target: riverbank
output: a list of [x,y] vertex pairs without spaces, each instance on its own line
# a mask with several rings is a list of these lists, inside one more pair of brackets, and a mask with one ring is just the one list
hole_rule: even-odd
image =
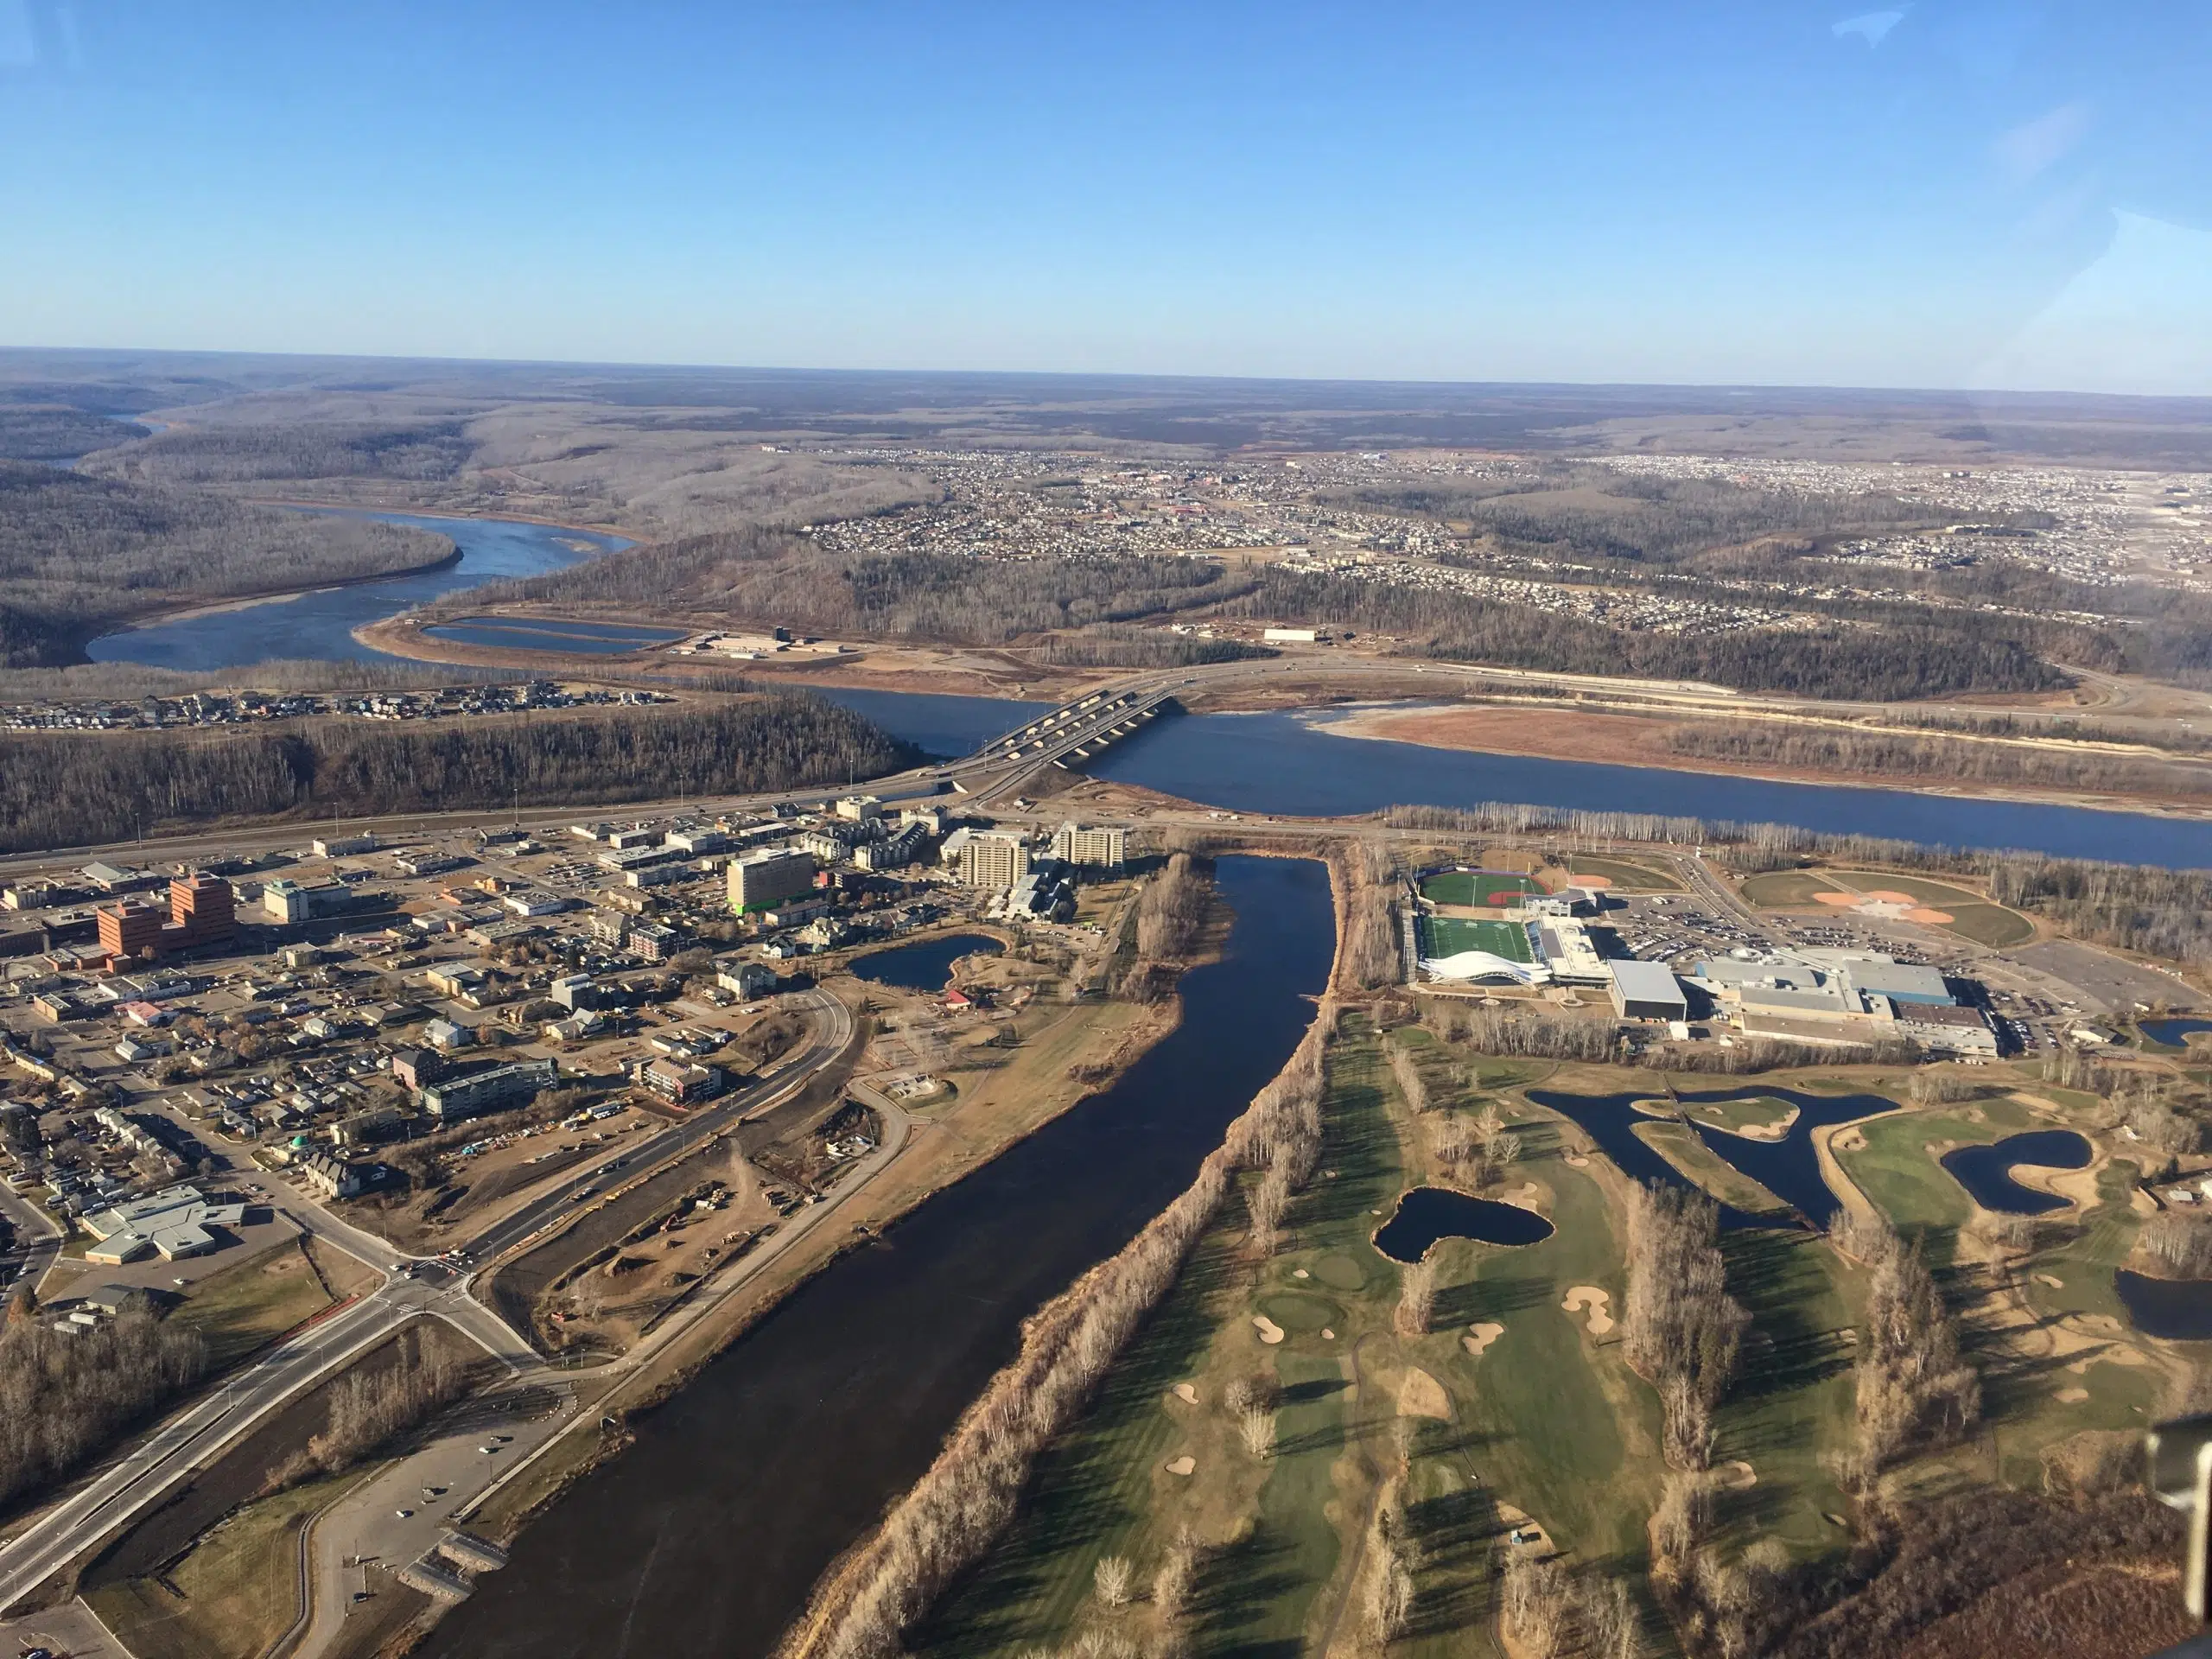
[[[1220,895],[1237,919],[1218,957],[1185,973],[1175,1027],[1135,1058],[1116,1084],[1083,1089],[1080,1109],[1064,1111],[907,1211],[877,1240],[860,1240],[783,1298],[657,1411],[632,1421],[633,1441],[518,1533],[510,1567],[487,1578],[432,1636],[427,1651],[498,1659],[583,1644],[766,1652],[821,1573],[929,1464],[947,1430],[1016,1344],[1025,1319],[1125,1242],[1191,1176],[1230,1116],[1298,1043],[1325,980],[1328,922],[1322,874],[1313,864],[1230,858],[1215,872]],[[639,1563],[651,1559],[653,1595],[638,1601]]]
[[[896,1242],[899,1224],[931,1198],[979,1171],[1039,1130],[1117,1086],[1135,1065],[1182,1027],[1184,1005],[1180,994],[1153,1003],[1073,1000],[1045,1007],[1032,1000],[1020,1015],[1020,1045],[1008,1051],[991,1046],[943,1068],[950,1098],[912,1105],[900,1154],[871,1173],[865,1188],[837,1201],[834,1225],[817,1228],[722,1298],[642,1364],[607,1375],[596,1390],[589,1372],[575,1376],[581,1405],[574,1423],[522,1478],[504,1487],[471,1521],[480,1529],[510,1540],[553,1510],[575,1484],[621,1456],[638,1425],[677,1401],[704,1369],[829,1267],[887,1236]],[[831,973],[848,1001],[866,1001],[887,1027],[937,1000],[934,988],[901,997],[896,988]],[[970,993],[1009,992],[1030,965],[1011,954],[973,959],[958,981]],[[1113,897],[1103,922],[1104,958],[1117,961],[1134,929],[1141,884],[1131,882]],[[1217,893],[1183,973],[1219,963],[1230,931],[1231,917]],[[842,1065],[837,1093],[880,1099],[868,1078],[882,1069],[882,1055],[873,1046]],[[624,1420],[620,1433],[594,1433],[592,1426],[612,1410]]]

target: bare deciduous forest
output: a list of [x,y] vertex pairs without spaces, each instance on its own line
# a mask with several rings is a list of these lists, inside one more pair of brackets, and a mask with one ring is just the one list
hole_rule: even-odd
[[57,1334],[32,1313],[25,1296],[20,1294],[0,1331],[0,1504],[7,1504],[73,1469],[126,1425],[200,1379],[207,1366],[205,1346],[196,1333],[142,1312],[129,1312],[72,1338]]
[[556,719],[467,722],[434,730],[388,728],[355,721],[317,720],[278,734],[121,734],[95,743],[44,737],[0,740],[0,847],[13,850],[124,839],[162,826],[216,820],[332,813],[355,815],[506,805],[516,799],[602,803],[687,794],[728,794],[846,782],[911,765],[913,753],[855,713],[807,696],[767,695],[711,709],[683,709]]

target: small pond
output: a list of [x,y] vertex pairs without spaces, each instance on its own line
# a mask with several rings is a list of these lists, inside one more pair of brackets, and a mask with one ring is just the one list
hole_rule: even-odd
[[2177,1341],[2212,1341],[2212,1280],[2175,1281],[2152,1277],[2124,1269],[2115,1273],[2115,1288],[2135,1328],[2147,1336]]
[[518,619],[479,617],[429,626],[423,631],[429,636],[460,643],[509,649],[579,654],[619,654],[673,643],[686,637],[682,630],[543,618]]
[[2068,1199],[2026,1186],[2014,1180],[2009,1172],[2017,1165],[2071,1170],[2088,1166],[2094,1153],[2087,1139],[2070,1130],[2056,1129],[2018,1133],[1990,1145],[1959,1147],[1942,1155],[1942,1165],[1982,1207],[1998,1212],[2035,1216],[2069,1206]]
[[960,933],[913,942],[864,956],[851,962],[850,970],[857,979],[910,989],[932,991],[943,988],[950,980],[954,962],[969,954],[998,954],[1004,949],[997,938],[977,933]]
[[1417,1262],[1439,1239],[1456,1236],[1498,1245],[1527,1245],[1550,1237],[1554,1229],[1542,1217],[1522,1206],[1474,1198],[1444,1189],[1423,1186],[1404,1193],[1393,1217],[1375,1234],[1375,1245],[1384,1255],[1402,1263]]
[[2178,1048],[2185,1046],[2185,1039],[2192,1033],[2212,1032],[2212,1019],[2188,1017],[2166,1018],[2144,1020],[2138,1022],[2139,1029],[2149,1041],[2164,1046]]

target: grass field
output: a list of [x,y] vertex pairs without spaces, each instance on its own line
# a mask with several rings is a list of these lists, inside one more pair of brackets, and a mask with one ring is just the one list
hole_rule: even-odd
[[1733,1133],[1740,1133],[1746,1128],[1778,1126],[1789,1119],[1796,1109],[1789,1102],[1770,1096],[1755,1096],[1745,1098],[1700,1103],[1685,1103],[1685,1111],[1698,1122]]
[[1578,854],[1568,856],[1565,868],[1571,876],[1599,877],[1607,880],[1613,890],[1637,892],[1671,892],[1681,890],[1680,880],[1663,870],[1624,860]]
[[207,1342],[211,1359],[219,1368],[261,1347],[332,1304],[334,1300],[296,1236],[191,1286],[174,1316],[200,1331]]
[[1907,894],[1924,906],[1952,917],[1950,923],[1931,925],[1993,948],[2022,944],[2034,937],[2034,925],[2027,917],[1995,904],[1968,889],[1920,878],[1868,871],[1817,870],[1771,872],[1749,877],[1740,887],[1745,902],[1762,908],[1792,910],[1825,910],[1815,895],[1822,893],[1885,891]]
[[1424,915],[1419,919],[1420,947],[1424,957],[1440,959],[1469,950],[1483,950],[1516,963],[1529,963],[1535,959],[1526,927],[1521,924],[1489,920],[1473,921]]
[[1692,1130],[1678,1122],[1640,1122],[1631,1126],[1631,1133],[1661,1155],[1683,1177],[1719,1201],[1752,1213],[1786,1211],[1788,1206],[1757,1180],[1741,1173],[1718,1155]]
[[90,1592],[87,1599],[112,1631],[138,1659],[227,1659],[262,1653],[290,1626],[299,1611],[296,1567],[299,1527],[343,1489],[346,1477],[334,1477],[308,1483],[245,1506],[213,1531],[162,1576],[177,1593],[173,1594],[153,1578],[114,1582]]
[[1421,884],[1421,895],[1434,903],[1456,906],[1509,906],[1524,896],[1542,894],[1546,889],[1534,877],[1513,873],[1483,871],[1444,871],[1426,877]]

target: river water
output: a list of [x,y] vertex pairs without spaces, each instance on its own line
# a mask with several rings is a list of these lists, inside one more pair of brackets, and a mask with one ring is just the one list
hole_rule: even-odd
[[597,532],[518,521],[322,509],[297,510],[377,520],[432,531],[450,537],[461,555],[455,563],[431,571],[331,588],[200,614],[104,636],[86,646],[92,661],[127,662],[196,672],[213,671],[277,658],[404,661],[364,645],[353,638],[353,629],[393,615],[454,590],[493,581],[540,575],[632,544],[625,538]]
[[1333,951],[1333,913],[1325,870],[1312,861],[1236,857],[1219,861],[1217,880],[1237,918],[1224,959],[1185,976],[1184,1021],[1116,1084],[925,1204],[886,1236],[817,1274],[661,1409],[637,1424],[637,1443],[582,1483],[518,1536],[512,1561],[440,1624],[425,1652],[459,1659],[643,1659],[645,1655],[765,1655],[823,1568],[922,1473],[958,1414],[1014,1351],[1021,1319],[1124,1242],[1188,1183],[1230,1121],[1286,1060],[1311,1020]]

